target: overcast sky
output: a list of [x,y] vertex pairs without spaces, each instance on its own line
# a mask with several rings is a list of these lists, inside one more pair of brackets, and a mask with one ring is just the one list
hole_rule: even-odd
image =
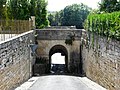
[[89,6],[90,7],[94,9],[96,9],[98,5],[98,2],[102,1],[100,0],[48,0],[48,4],[47,9],[49,11],[59,11],[63,9],[64,9],[64,7],[69,5],[77,3],[77,4],[84,3],[84,4]]

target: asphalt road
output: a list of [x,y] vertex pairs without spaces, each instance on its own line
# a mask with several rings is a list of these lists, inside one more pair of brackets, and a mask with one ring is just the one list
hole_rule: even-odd
[[27,90],[93,90],[84,83],[77,77],[73,76],[69,76],[55,75],[56,76],[52,75],[54,76],[50,75],[52,76],[42,76]]

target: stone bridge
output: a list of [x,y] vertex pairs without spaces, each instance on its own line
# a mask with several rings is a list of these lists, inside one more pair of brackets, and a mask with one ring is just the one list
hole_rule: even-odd
[[[37,54],[40,57],[45,58],[47,59],[47,63],[50,67],[51,63],[51,57],[53,54],[58,52],[65,56],[65,63],[67,71],[72,72],[73,72],[71,68],[74,66],[75,70],[74,69],[74,73],[78,73],[82,72],[82,62],[80,58],[81,54],[81,42],[82,44],[81,40],[83,39],[81,39],[83,32],[85,35],[85,30],[81,29],[43,29],[39,30],[36,30],[36,32],[38,35],[36,39],[38,43]],[[73,35],[74,40],[71,45],[65,43],[65,40],[70,38],[70,36],[72,37]]]

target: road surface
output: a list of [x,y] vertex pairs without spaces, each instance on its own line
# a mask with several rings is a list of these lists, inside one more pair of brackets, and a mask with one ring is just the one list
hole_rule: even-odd
[[85,76],[84,78],[80,77],[71,76],[59,75],[48,75],[50,76],[46,76],[34,77],[26,82],[24,84],[14,90],[107,90],[105,89],[99,85],[93,82],[87,78]]

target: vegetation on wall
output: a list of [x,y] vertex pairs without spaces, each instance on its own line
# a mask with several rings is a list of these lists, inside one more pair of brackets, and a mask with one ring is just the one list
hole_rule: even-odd
[[74,40],[75,40],[75,34],[69,34],[66,39],[65,42],[66,45],[72,45]]
[[85,23],[85,29],[91,32],[92,32],[96,33],[100,35],[104,35],[111,38],[116,38],[114,39],[120,40],[120,12],[114,12],[112,13],[97,14],[90,14],[87,18],[86,22]]

